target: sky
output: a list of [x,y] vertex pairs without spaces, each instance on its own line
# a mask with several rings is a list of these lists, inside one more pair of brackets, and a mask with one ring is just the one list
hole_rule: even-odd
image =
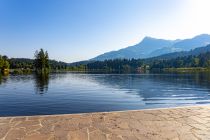
[[191,38],[194,36],[205,33],[210,34],[210,20],[209,16],[210,10],[210,0],[0,0],[0,54],[4,54],[10,57],[33,58],[35,51],[41,48],[47,50],[51,59],[67,62],[72,62],[86,60],[109,51],[116,50],[139,43],[145,36],[168,39],[178,39]]

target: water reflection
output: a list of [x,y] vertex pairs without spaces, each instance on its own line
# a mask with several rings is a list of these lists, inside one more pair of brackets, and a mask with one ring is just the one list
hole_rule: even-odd
[[107,75],[103,76],[97,75],[93,76],[89,75],[89,79],[98,83],[114,89],[127,92],[129,94],[134,94],[138,95],[141,100],[147,104],[179,104],[179,103],[183,104],[206,103],[210,103],[210,73],[198,73],[196,74],[161,74],[131,75],[133,74],[127,75]]
[[111,86],[116,87],[116,86],[120,88],[126,88],[139,89],[140,86],[148,80],[151,82],[155,82],[160,85],[163,83],[169,85],[175,85],[180,86],[184,85],[187,86],[191,85],[199,87],[206,88],[210,89],[210,73],[198,73],[196,74],[158,74],[138,75],[114,75],[107,75],[102,78],[101,76],[90,76],[89,78],[98,82],[99,83]]
[[8,75],[4,75],[0,74],[0,85],[7,82]]
[[0,84],[2,84],[2,75],[0,73]]
[[50,73],[52,74],[26,75],[12,75],[5,77],[4,76],[0,77],[0,83],[5,83],[0,85],[0,116],[17,115],[39,115],[56,114],[79,113],[104,111],[129,110],[152,108],[172,107],[179,106],[201,104],[205,104],[210,103],[210,74],[207,73],[203,74],[86,74],[64,73]]
[[47,92],[48,91],[49,79],[49,73],[42,73],[38,74],[34,74],[35,88],[35,92],[38,94],[43,94]]

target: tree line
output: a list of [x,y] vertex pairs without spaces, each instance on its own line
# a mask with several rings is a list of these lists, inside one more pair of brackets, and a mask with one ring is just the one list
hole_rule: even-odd
[[185,56],[183,57],[178,57],[173,59],[163,60],[165,59],[161,60],[154,60],[148,63],[150,63],[150,68],[152,69],[157,68],[161,69],[168,68],[191,68],[195,67],[193,68],[199,67],[206,68],[210,68],[210,52],[205,52],[207,53],[203,53],[196,56],[196,55]]
[[89,63],[86,65],[86,69],[89,70],[96,70],[115,71],[133,71],[144,70],[148,69],[149,70],[153,70],[157,69],[162,70],[168,68],[199,68],[197,67],[204,68],[210,68],[210,52],[205,52],[207,53],[202,53],[198,55],[192,55],[170,59],[117,59],[113,60],[97,61]]
[[100,70],[116,72],[119,71],[126,71],[130,72],[131,71],[135,71],[140,67],[143,65],[143,60],[139,59],[116,59],[112,60],[98,61],[97,61],[87,64],[86,68],[88,69],[86,70],[95,71]]
[[40,50],[35,52],[34,57],[34,59],[20,58],[9,58],[6,56],[0,56],[0,70],[3,71],[7,70],[12,69],[19,72],[25,71],[29,72],[27,71],[45,72],[49,72],[49,70],[56,70],[65,69],[67,68],[67,64],[63,62],[59,62],[55,60],[50,60],[48,54],[48,52],[43,50],[44,49],[40,49]]
[[54,60],[50,60],[47,52],[42,49],[39,49],[41,50],[35,52],[35,56],[34,59],[16,58],[12,58],[10,59],[6,56],[0,56],[0,70],[3,71],[10,68],[13,69],[25,69],[34,70],[40,72],[47,72],[50,70],[59,70],[80,71],[97,71],[118,72],[133,72],[135,71],[160,69],[160,70],[168,68],[206,68],[210,69],[210,52],[202,53],[198,55],[192,55],[180,57],[169,59],[119,59],[100,61],[89,61],[91,62],[85,64],[69,65],[67,63],[63,62],[59,62]]

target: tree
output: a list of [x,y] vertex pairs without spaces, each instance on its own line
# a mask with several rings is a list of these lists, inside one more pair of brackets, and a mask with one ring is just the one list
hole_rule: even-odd
[[8,57],[5,55],[1,57],[5,60],[8,60]]
[[0,56],[0,71],[3,72],[8,72],[10,65],[8,61],[7,62],[8,57],[4,56],[2,56],[4,57]]
[[40,49],[40,51],[36,51],[35,54],[35,56],[34,65],[37,72],[48,72],[49,70],[49,57],[47,51],[45,53],[43,49]]

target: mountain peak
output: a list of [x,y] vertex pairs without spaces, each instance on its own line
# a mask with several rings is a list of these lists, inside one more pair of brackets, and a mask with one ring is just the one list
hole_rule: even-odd
[[149,40],[154,40],[155,38],[149,36],[145,36],[142,41]]
[[172,40],[164,39],[156,38],[148,36],[145,36],[142,41],[142,42],[145,41],[167,41],[172,42],[176,40]]

